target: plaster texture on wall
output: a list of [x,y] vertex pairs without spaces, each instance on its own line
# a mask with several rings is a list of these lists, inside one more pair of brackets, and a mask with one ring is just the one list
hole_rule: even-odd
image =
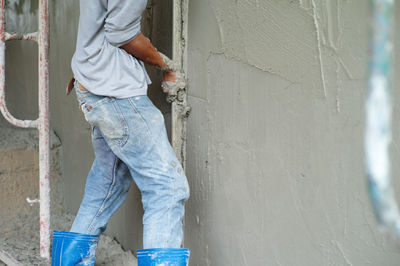
[[[188,59],[189,103],[193,110],[188,121],[187,166],[186,170],[191,188],[191,197],[186,207],[185,246],[192,249],[192,265],[398,265],[400,254],[398,246],[379,232],[366,191],[363,163],[363,142],[364,104],[368,48],[369,5],[367,1],[327,0],[278,1],[272,0],[210,0],[204,1],[189,1]],[[393,155],[394,162],[400,157],[396,139],[399,135],[398,125],[395,125]],[[400,94],[396,92],[395,122],[399,115]],[[399,167],[395,163],[394,176],[399,176]]]
[[[397,265],[400,258],[400,252],[397,246],[378,231],[365,190],[362,149],[364,94],[367,59],[368,1],[358,0],[189,0],[188,76],[189,82],[189,103],[193,110],[188,121],[187,173],[191,187],[191,197],[186,207],[185,246],[192,249],[191,265]],[[78,17],[78,1],[52,1],[50,3],[51,23],[51,123],[62,144],[62,169],[65,191],[64,204],[68,211],[76,213],[83,194],[85,180],[93,159],[90,137],[90,129],[79,109],[74,95],[64,96],[64,87],[71,75],[70,62],[75,46]],[[37,117],[37,56],[35,43],[7,42],[7,100],[11,111],[19,118],[31,119]],[[111,220],[108,229],[127,249],[141,248],[141,208],[139,192],[133,186],[126,202]],[[170,56],[170,31],[166,34],[170,15],[167,7],[172,2],[152,0],[143,18],[144,32],[154,40],[161,51]],[[36,30],[35,7],[30,1],[12,0],[6,29],[26,32]],[[395,88],[393,162],[400,160],[398,143],[400,111],[400,93]],[[159,72],[150,69],[153,83],[150,95],[168,116],[169,105],[164,105],[157,80],[160,76]],[[399,164],[394,164],[394,177],[400,173]],[[400,75],[395,75],[397,89],[400,83]],[[400,45],[400,35],[396,34],[396,46]],[[399,60],[396,52],[396,65],[399,70]],[[395,14],[400,14],[400,9],[397,5]]]

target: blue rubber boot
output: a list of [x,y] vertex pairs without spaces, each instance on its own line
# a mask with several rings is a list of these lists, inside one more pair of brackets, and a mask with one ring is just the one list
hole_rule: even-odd
[[53,234],[52,259],[52,266],[62,266],[89,265],[93,266],[95,262],[95,255],[97,247],[98,240],[98,236],[94,235],[90,235],[71,232],[59,231],[54,231]]
[[137,250],[138,266],[156,266],[160,265],[165,266],[189,266],[190,249],[176,248],[155,248],[153,249],[145,249]]

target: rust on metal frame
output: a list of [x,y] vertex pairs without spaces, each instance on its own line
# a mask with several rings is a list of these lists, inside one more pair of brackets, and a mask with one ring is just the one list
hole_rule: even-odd
[[40,194],[40,253],[42,257],[49,259],[50,257],[50,167],[49,144],[49,79],[49,23],[48,4],[47,0],[40,0],[39,5],[39,32],[38,36],[39,56],[39,127],[39,144]]
[[[37,128],[39,131],[39,144],[40,202],[40,256],[50,260],[50,175],[49,142],[49,25],[48,0],[39,0],[39,31],[34,33],[21,34],[15,33],[7,33],[5,30],[5,0],[1,0],[0,13],[0,110],[6,120],[17,127],[30,128]],[[35,120],[20,120],[11,115],[6,106],[5,89],[5,42],[8,40],[26,40],[38,42],[39,62],[39,118]]]

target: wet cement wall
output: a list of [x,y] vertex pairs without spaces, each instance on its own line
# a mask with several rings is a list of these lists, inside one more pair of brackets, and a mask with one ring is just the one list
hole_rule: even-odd
[[[189,103],[193,110],[188,122],[187,171],[191,188],[191,197],[186,208],[185,245],[193,250],[192,265],[393,265],[397,265],[400,258],[400,248],[379,233],[367,196],[363,165],[362,142],[368,46],[369,2],[360,0],[237,0],[189,0],[188,76],[189,80]],[[399,158],[398,142],[399,136],[399,75],[395,75],[394,143],[393,147],[394,175],[397,179],[400,173],[397,162]],[[399,68],[399,33],[396,37],[396,73]],[[400,14],[398,5],[395,14]]]
[[[185,246],[192,248],[192,265],[396,265],[400,258],[398,247],[379,233],[366,195],[362,156],[363,106],[367,59],[368,2],[360,0],[246,0],[190,0],[188,54],[189,103],[193,109],[188,121],[188,150],[187,173],[191,187],[191,197],[186,207]],[[85,179],[93,158],[90,140],[90,129],[77,106],[75,96],[64,96],[64,86],[71,75],[70,62],[75,46],[78,15],[78,1],[51,1],[51,118],[52,126],[62,142],[62,166],[66,210],[76,214],[83,192]],[[11,110],[18,118],[35,118],[37,111],[37,60],[35,44],[10,41],[7,45],[7,99]],[[112,219],[108,229],[127,248],[133,250],[141,246],[141,217],[140,194],[133,186],[126,202]],[[167,54],[170,47],[168,35],[162,35],[168,28],[166,9],[167,2],[153,0],[144,18],[144,28]],[[35,29],[36,6],[31,6],[31,1],[12,0],[8,26],[30,31]],[[396,75],[395,95],[393,160],[398,162],[400,153],[398,148],[400,108],[399,75]],[[152,74],[154,85],[150,93],[168,117],[168,105],[162,104],[162,94],[156,91],[158,71]],[[399,166],[394,163],[394,175],[399,176]],[[398,53],[396,53],[396,68],[399,69]],[[397,5],[395,14],[400,14],[400,9]],[[397,33],[396,46],[400,45]]]

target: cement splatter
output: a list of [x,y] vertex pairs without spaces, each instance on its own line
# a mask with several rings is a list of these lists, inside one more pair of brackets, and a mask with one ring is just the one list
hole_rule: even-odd
[[165,55],[163,53],[159,53],[163,59],[163,61],[167,64],[168,68],[172,69],[175,73],[177,78],[177,82],[162,82],[161,86],[165,94],[166,92],[167,94],[167,101],[170,102],[178,101],[180,102],[184,101],[185,96],[186,92],[185,88],[187,83],[185,77],[184,73],[181,72],[179,68],[178,64],[177,64]]
[[320,66],[321,77],[323,88],[325,98],[327,97],[327,93],[325,77],[323,60],[322,53],[320,30],[317,14],[315,1],[313,0],[311,0],[313,13],[313,17],[315,29],[317,37],[318,54]]

